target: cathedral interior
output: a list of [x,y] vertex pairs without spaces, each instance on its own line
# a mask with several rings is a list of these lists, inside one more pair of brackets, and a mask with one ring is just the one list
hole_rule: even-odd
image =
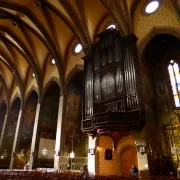
[[88,165],[89,172],[96,175],[109,175],[114,174],[129,175],[132,164],[136,166],[140,174],[145,175],[172,173],[176,174],[180,167],[180,0],[0,0],[0,169],[23,169],[26,163],[30,169],[61,169],[78,170],[84,164]]

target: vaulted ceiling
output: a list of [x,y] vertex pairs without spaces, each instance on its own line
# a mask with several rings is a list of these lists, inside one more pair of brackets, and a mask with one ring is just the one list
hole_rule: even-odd
[[[15,83],[19,87],[21,95],[24,96],[28,76],[30,76],[32,71],[34,72],[38,87],[40,92],[43,86],[43,75],[44,67],[47,62],[47,58],[50,53],[55,60],[61,83],[63,83],[66,69],[68,52],[73,40],[76,39],[83,45],[83,48],[91,49],[91,45],[97,32],[97,28],[105,18],[108,18],[115,22],[122,35],[126,35],[131,32],[133,32],[133,13],[139,2],[145,0],[0,0],[0,93],[3,86],[7,91],[11,91]],[[177,4],[179,0],[172,0]]]

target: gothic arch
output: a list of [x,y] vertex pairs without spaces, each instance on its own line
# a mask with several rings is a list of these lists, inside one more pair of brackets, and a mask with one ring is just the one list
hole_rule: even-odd
[[62,94],[62,87],[60,86],[59,79],[56,77],[52,77],[45,85],[43,89],[42,95],[42,99],[43,99],[45,94],[53,82],[54,83],[55,83],[59,86],[60,90],[60,94]]
[[133,147],[136,148],[136,145],[132,143],[126,142],[128,143],[123,144],[119,149],[119,153],[120,153],[125,149],[129,147]]
[[121,174],[122,173],[124,175],[130,175],[130,170],[132,166],[133,163],[138,169],[137,149],[135,145],[136,144],[127,143],[125,144],[120,148],[119,155],[119,162],[118,164],[119,168],[118,168]]
[[7,100],[3,99],[0,104],[0,109],[3,105],[4,104],[5,104],[8,110],[8,104]]
[[66,92],[68,85],[74,76],[78,73],[82,71],[83,73],[83,65],[75,65],[74,67],[70,72],[67,77],[65,81],[64,90],[63,88],[64,92]]
[[14,102],[15,102],[16,98],[19,98],[20,100],[20,105],[21,103],[20,107],[22,107],[23,104],[22,103],[20,95],[17,93],[16,94],[11,101],[9,107],[9,109],[11,109]]
[[142,41],[140,41],[137,48],[138,48],[138,52],[139,60],[142,61],[142,56],[143,58],[144,51],[147,45],[151,40],[152,39],[157,35],[160,34],[166,34],[171,35],[179,39],[180,39],[180,31],[177,27],[176,29],[174,28],[163,26],[156,26],[158,27],[154,27],[147,33],[146,37],[144,37]]
[[29,91],[26,95],[25,97],[25,101],[24,101],[26,105],[26,103],[27,101],[32,92],[35,91],[36,92],[38,97],[39,97],[38,89],[33,85]]

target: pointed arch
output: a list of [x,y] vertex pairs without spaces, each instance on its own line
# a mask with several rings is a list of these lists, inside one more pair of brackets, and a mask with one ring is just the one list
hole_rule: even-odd
[[77,73],[82,72],[83,72],[84,67],[82,66],[84,65],[78,65],[76,64],[72,69],[65,80],[65,84],[64,87],[63,92],[66,92],[67,88],[68,85],[71,80]]
[[2,134],[3,126],[5,118],[5,117],[7,113],[8,108],[6,103],[4,102],[0,104],[0,136]]
[[9,109],[13,108],[12,107],[12,106],[16,100],[18,98],[19,98],[21,106],[20,104],[21,107],[22,105],[21,97],[17,92],[16,94],[10,102]]
[[61,88],[63,87],[60,86],[59,79],[58,78],[53,76],[53,77],[50,78],[50,79],[45,85],[43,89],[42,98],[42,100],[44,96],[47,91],[53,82],[54,83],[55,83],[59,86],[60,90],[60,95],[62,93],[62,89]]
[[143,54],[145,49],[147,45],[151,40],[154,37],[159,34],[166,34],[171,35],[178,38],[179,40],[180,38],[180,29],[172,27],[164,26],[155,26],[157,27],[153,27],[147,34],[143,39],[144,40],[140,41],[137,48],[138,48],[138,53],[139,59],[141,62]]
[[8,109],[8,104],[4,98],[0,105],[0,110],[1,108],[4,104],[5,104]]
[[38,88],[33,85],[32,86],[29,91],[26,95],[24,99],[25,100],[24,103],[25,101],[25,105],[28,99],[32,92],[33,94],[33,91],[36,92],[36,93],[39,98]]

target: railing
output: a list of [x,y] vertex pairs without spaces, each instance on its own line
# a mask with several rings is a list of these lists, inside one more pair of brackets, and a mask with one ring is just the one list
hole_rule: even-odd
[[82,120],[82,129],[88,129],[92,127],[92,119],[85,119],[87,120]]
[[60,156],[60,167],[65,170],[80,170],[80,169],[83,164],[87,164],[88,162],[88,157],[76,157],[72,159],[70,157],[64,156]]
[[119,125],[126,125],[135,123],[136,124],[142,123],[144,120],[144,112],[142,110],[138,109],[134,110],[136,111],[124,112],[108,112],[98,113],[94,115],[91,119],[87,119],[82,121],[82,129],[85,130],[89,130],[96,126],[105,124],[110,123],[117,123]]
[[[86,119],[82,120],[82,130],[87,131],[93,131],[93,129],[97,124],[97,126],[101,125],[101,124],[118,122],[120,126],[120,124],[126,124],[130,122],[130,121],[134,122],[139,120],[140,122],[141,120],[141,115],[137,113],[141,112],[140,111],[139,105],[138,98],[137,94],[130,94],[128,95],[119,97],[119,99],[112,99],[107,101],[96,103],[92,106],[88,107],[85,107],[85,112],[89,112],[87,113],[85,113],[85,118]],[[92,112],[92,108],[94,108],[93,110]],[[87,116],[87,114],[89,115],[91,116]]]
[[114,101],[109,103],[105,103],[104,107],[105,105],[105,111],[108,112],[124,112],[125,110],[125,105],[124,100],[125,102],[124,98],[121,99],[117,101]]
[[132,94],[134,95],[128,95],[126,96],[127,102],[127,110],[132,110],[138,108],[139,105],[138,98],[137,94]]

